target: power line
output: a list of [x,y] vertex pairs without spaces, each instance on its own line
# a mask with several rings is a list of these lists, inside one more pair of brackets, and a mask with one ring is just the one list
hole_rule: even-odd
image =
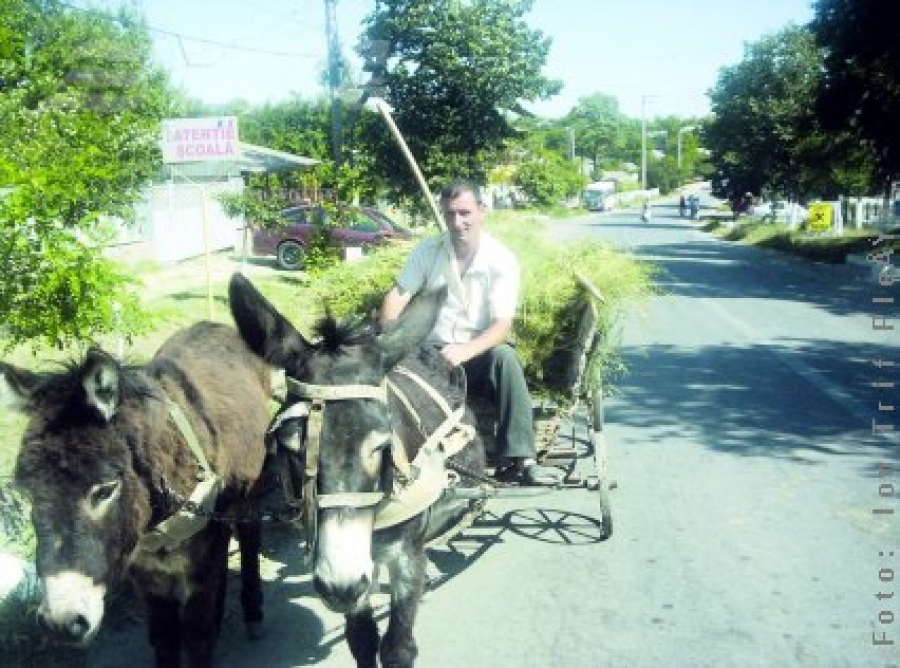
[[221,42],[205,38],[187,35],[150,26],[146,26],[147,30],[164,35],[173,37],[179,40],[190,41],[216,46],[230,50],[239,51],[257,54],[278,56],[282,57],[315,58],[322,57],[318,54],[281,51],[242,46],[238,44]]
[[[321,54],[316,54],[275,50],[244,46],[239,44],[223,42],[206,38],[189,35],[144,24],[145,29],[151,32],[175,38],[180,41],[189,41],[218,47],[234,51],[282,57],[301,58],[320,58]],[[122,21],[115,17],[99,11],[81,7],[64,2],[59,2],[61,6],[86,14],[105,19],[122,25]]]

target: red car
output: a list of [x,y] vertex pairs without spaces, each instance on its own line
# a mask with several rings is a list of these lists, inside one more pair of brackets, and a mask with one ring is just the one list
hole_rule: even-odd
[[[306,242],[316,229],[322,227],[328,220],[328,211],[314,204],[284,209],[281,213],[286,222],[285,227],[268,229],[254,228],[252,239],[253,253],[259,255],[275,255],[279,266],[290,271],[303,268]],[[341,247],[355,246],[364,248],[397,239],[411,239],[414,235],[407,229],[394,222],[387,216],[373,207],[340,207],[346,219],[344,226],[328,226],[328,234]]]

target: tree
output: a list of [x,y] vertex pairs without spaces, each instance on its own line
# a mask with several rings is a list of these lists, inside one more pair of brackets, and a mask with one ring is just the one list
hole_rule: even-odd
[[777,35],[768,36],[746,47],[743,62],[720,71],[716,85],[710,92],[714,118],[706,128],[705,140],[714,155],[719,183],[726,183],[719,192],[735,200],[746,192],[759,193],[767,186],[784,193],[797,194],[794,180],[798,167],[794,150],[803,131],[810,126],[812,101],[817,87],[817,69],[821,62],[821,54],[808,31],[793,25]]
[[[559,91],[560,84],[541,75],[551,41],[538,30],[530,29],[523,18],[533,3],[529,0],[438,0],[384,0],[366,21],[366,31],[359,51],[364,55],[376,45],[384,51],[377,63],[369,65],[378,93],[395,109],[395,119],[423,171],[434,185],[452,176],[464,175],[484,180],[491,157],[514,135],[510,116],[523,113],[522,102],[547,98]],[[378,171],[396,195],[413,196],[419,189],[393,140],[383,126],[371,125],[373,132],[369,139]]]
[[137,332],[141,320],[137,298],[128,288],[128,279],[97,250],[104,241],[104,216],[130,217],[138,191],[159,168],[159,121],[167,115],[171,97],[165,74],[150,65],[151,43],[144,29],[127,14],[111,15],[76,11],[51,0],[8,0],[0,6],[0,184],[9,190],[0,200],[0,260],[8,272],[0,286],[0,311],[4,312],[6,346],[33,339],[60,345],[117,329],[126,334]]
[[522,190],[532,203],[543,207],[559,205],[567,195],[577,192],[584,184],[584,179],[573,162],[568,157],[564,158],[554,152],[546,150],[534,150],[517,166],[512,182]]
[[[716,171],[714,184],[717,194],[737,200],[747,192],[760,193],[765,190],[802,199],[845,190],[860,179],[865,179],[866,166],[859,153],[845,138],[823,129],[814,112],[815,101],[820,84],[824,54],[807,28],[790,26],[781,32],[747,46],[743,62],[723,69],[710,95],[714,117],[703,129],[704,142],[712,152]],[[833,167],[838,163],[844,167],[844,172]]]
[[900,116],[900,42],[897,38],[898,12],[896,3],[879,0],[818,0],[815,4],[815,17],[811,26],[818,42],[825,50],[824,79],[817,105],[818,116],[826,127],[846,131],[865,140],[871,151],[879,181],[885,196],[889,196],[891,182],[900,177],[900,133],[897,129],[897,120]]
[[627,158],[624,153],[627,120],[619,110],[617,98],[595,92],[592,96],[581,98],[573,109],[562,119],[561,124],[571,127],[575,137],[576,154],[591,160],[595,168],[595,177],[601,163],[616,166]]

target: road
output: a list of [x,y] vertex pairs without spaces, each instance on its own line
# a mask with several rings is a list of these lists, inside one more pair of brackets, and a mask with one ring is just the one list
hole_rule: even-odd
[[[897,315],[871,299],[897,295],[846,267],[825,267],[714,239],[678,216],[675,208],[657,207],[651,224],[639,223],[637,211],[602,213],[553,223],[558,236],[586,236],[609,242],[658,264],[661,293],[627,314],[622,330],[623,351],[630,371],[607,406],[607,437],[618,487],[612,494],[615,534],[605,542],[598,538],[596,494],[581,489],[491,502],[488,514],[447,548],[432,552],[434,585],[425,598],[416,629],[422,668],[586,667],[823,667],[900,666],[900,645],[874,645],[872,636],[900,642],[900,598],[893,575],[900,567],[900,519],[876,510],[897,510],[898,448],[895,433],[872,433],[872,423],[896,424],[895,414],[877,409],[899,403],[896,389],[873,386],[897,378],[893,368],[874,366],[874,360],[896,361],[897,332],[873,329],[873,315]],[[238,611],[229,609],[218,665],[226,667],[353,666],[342,635],[342,620],[318,604],[299,555],[299,537],[286,528],[267,528],[268,637],[253,645],[241,638]],[[113,628],[89,663],[95,667],[120,666],[126,650],[133,666],[146,665],[143,642]],[[576,422],[576,437],[583,438],[583,424]]]

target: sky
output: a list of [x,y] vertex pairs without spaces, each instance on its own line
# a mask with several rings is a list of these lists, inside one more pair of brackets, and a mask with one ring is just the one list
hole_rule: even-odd
[[[807,24],[813,16],[812,0],[536,0],[527,22],[553,39],[544,73],[563,82],[563,92],[551,99],[526,106],[547,119],[563,116],[583,97],[599,92],[617,98],[621,111],[632,118],[676,115],[682,117],[702,116],[710,112],[707,91],[715,85],[721,68],[741,62],[745,45],[793,24]],[[145,16],[152,33],[157,63],[169,71],[172,81],[192,96],[213,104],[241,98],[254,103],[285,101],[294,93],[311,99],[323,93],[319,79],[326,52],[325,0],[218,0],[214,3],[198,0],[71,0],[79,7],[133,5]],[[355,59],[353,51],[365,17],[374,10],[376,0],[337,0],[336,11],[339,37],[345,53]]]

